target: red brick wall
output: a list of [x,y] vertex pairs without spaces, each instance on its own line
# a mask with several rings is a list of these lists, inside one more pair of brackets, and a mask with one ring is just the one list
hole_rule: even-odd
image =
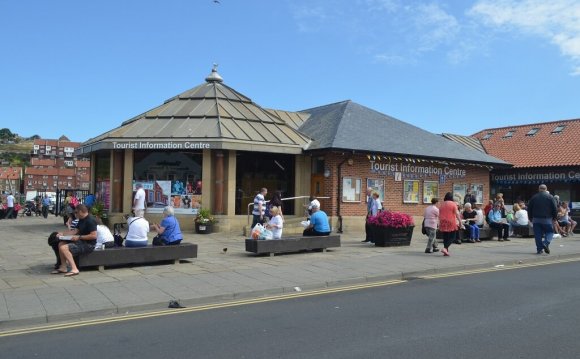
[[[324,194],[332,199],[321,201],[321,206],[326,213],[331,216],[337,216],[337,198],[341,197],[338,191],[338,168],[340,163],[345,161],[341,167],[341,177],[353,177],[361,179],[361,188],[360,203],[340,202],[340,215],[345,216],[364,216],[366,212],[366,199],[365,195],[368,178],[385,180],[385,198],[381,198],[383,205],[386,209],[404,212],[416,216],[422,216],[425,208],[430,204],[422,204],[423,181],[439,181],[439,175],[435,175],[415,179],[419,181],[419,203],[403,203],[403,181],[395,181],[395,177],[372,173],[370,162],[366,155],[343,155],[339,153],[332,153],[325,156],[325,167],[331,170],[331,175],[325,179]],[[451,192],[454,183],[475,184],[483,184],[484,204],[489,198],[489,172],[487,168],[474,165],[449,164],[449,168],[465,170],[467,174],[462,178],[446,179],[445,183],[439,183],[439,197],[441,202],[446,192]],[[436,163],[415,163],[403,161],[397,161],[393,159],[391,163],[431,166],[444,169],[445,165]],[[353,158],[352,165],[347,162],[347,158]]]

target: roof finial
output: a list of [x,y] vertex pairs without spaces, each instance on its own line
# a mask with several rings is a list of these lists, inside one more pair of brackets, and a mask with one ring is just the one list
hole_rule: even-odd
[[211,73],[208,77],[205,78],[206,82],[223,82],[223,79],[217,72],[218,63],[214,63],[213,66]]

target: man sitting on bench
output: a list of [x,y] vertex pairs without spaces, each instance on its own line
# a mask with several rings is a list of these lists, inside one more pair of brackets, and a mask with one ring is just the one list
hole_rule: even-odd
[[328,236],[330,233],[330,226],[328,220],[327,214],[319,208],[319,204],[313,204],[312,209],[312,213],[310,219],[310,225],[303,231],[303,236]]

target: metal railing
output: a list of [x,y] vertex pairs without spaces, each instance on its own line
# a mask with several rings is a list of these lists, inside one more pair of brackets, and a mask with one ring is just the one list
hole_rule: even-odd
[[[248,227],[251,224],[250,219],[250,217],[252,214],[253,207],[254,203],[252,202],[247,205],[247,223]],[[296,197],[292,197],[282,198],[281,200],[283,201],[301,199],[308,199],[311,197],[309,196],[298,196]],[[330,199],[330,197],[314,197],[317,199]],[[266,205],[271,201],[269,200],[264,202]]]

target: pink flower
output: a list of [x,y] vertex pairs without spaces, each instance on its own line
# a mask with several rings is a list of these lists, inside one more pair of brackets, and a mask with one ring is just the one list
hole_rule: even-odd
[[372,216],[367,219],[367,222],[371,225],[382,227],[402,228],[411,226],[415,226],[414,225],[413,217],[405,213],[390,211],[381,211],[376,216]]

